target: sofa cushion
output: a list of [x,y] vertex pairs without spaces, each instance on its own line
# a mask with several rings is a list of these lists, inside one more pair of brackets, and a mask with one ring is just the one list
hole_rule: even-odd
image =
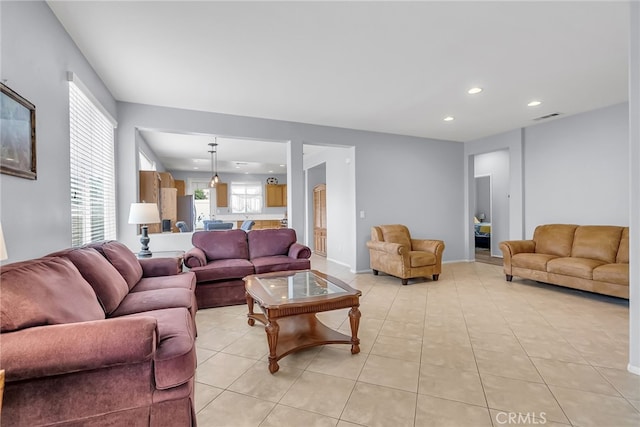
[[93,288],[105,312],[109,314],[115,310],[128,293],[129,289],[127,284],[123,277],[112,264],[93,248],[79,248],[67,250],[64,254],[78,269],[82,275]]
[[189,310],[195,320],[195,314],[197,310],[194,293],[188,289],[170,288],[169,289],[151,290],[139,292],[131,292],[125,297],[119,307],[112,313],[112,317],[118,317],[124,315],[171,308],[185,308]]
[[252,230],[247,233],[249,245],[249,251],[250,259],[258,258],[276,255],[287,255],[291,245],[296,242],[297,237],[294,229],[286,228],[281,229],[274,229]]
[[248,259],[220,259],[209,262],[206,266],[193,268],[192,267],[191,272],[195,273],[197,283],[207,282],[216,280],[239,279],[251,274],[255,274],[254,266]]
[[94,291],[70,260],[58,257],[47,257],[11,265],[3,266],[0,278],[0,316],[0,332],[8,332],[35,326],[80,322],[104,319],[105,314],[100,305]]
[[622,285],[629,286],[629,263],[616,263],[614,264],[607,264],[596,267],[593,271],[593,280]]
[[179,274],[167,276],[143,277],[130,292],[137,292],[160,289],[175,288],[187,289],[191,291],[195,291],[196,283],[195,274],[191,272],[184,272]]
[[616,263],[629,263],[629,227],[624,227],[622,233],[618,250],[616,258]]
[[107,258],[121,274],[127,283],[130,289],[134,287],[142,276],[142,268],[136,257],[136,255],[123,244],[119,242],[113,241],[104,245],[104,253]]
[[208,260],[229,259],[249,259],[249,252],[247,240],[247,234],[244,230],[237,229],[233,230],[203,231],[195,232],[192,237],[192,244],[196,247],[202,249]]
[[615,262],[620,243],[622,231],[622,227],[614,226],[581,226],[576,229],[574,237],[571,255],[573,257],[593,259],[602,261],[606,263],[611,263]]
[[310,269],[310,260],[305,258],[299,259],[292,258],[286,255],[277,255],[275,256],[271,256],[252,259],[256,274],[270,272],[280,271],[303,270]]
[[557,258],[555,255],[551,255],[538,253],[518,253],[512,257],[511,264],[514,267],[524,268],[532,270],[536,270],[546,272],[547,270],[547,263],[551,260]]
[[136,255],[123,244],[117,241],[103,241],[87,244],[86,247],[90,247],[95,249],[103,255],[118,271],[123,277],[127,283],[130,289],[139,281],[142,276],[142,268],[136,257]]
[[131,315],[126,317],[154,317],[157,321],[158,341],[157,348],[154,358],[154,370],[155,384],[158,389],[168,389],[187,382],[194,376],[196,365],[195,334],[189,312],[182,308],[171,308],[169,309],[157,310]]
[[431,253],[422,251],[410,251],[409,253],[410,267],[414,268],[426,266],[435,265],[437,261],[435,253]]
[[536,243],[534,252],[551,255],[555,255],[561,257],[567,257],[571,256],[571,252],[575,231],[578,226],[570,224],[550,224],[537,226],[535,229],[533,239]]
[[595,268],[604,264],[602,261],[584,258],[569,257],[567,258],[558,258],[551,260],[547,263],[547,272],[569,276],[578,277],[586,279],[593,279],[593,271]]

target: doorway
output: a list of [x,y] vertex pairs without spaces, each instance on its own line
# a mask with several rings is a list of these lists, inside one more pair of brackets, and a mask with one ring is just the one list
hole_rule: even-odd
[[327,221],[326,198],[326,184],[320,184],[313,187],[313,218],[314,254],[321,256],[326,257],[327,251]]
[[472,243],[474,247],[476,261],[485,262],[493,264],[502,264],[502,254],[499,247],[500,241],[508,240],[509,232],[509,151],[503,150],[474,155],[474,182],[475,186],[474,197],[476,203],[472,204],[473,229]]

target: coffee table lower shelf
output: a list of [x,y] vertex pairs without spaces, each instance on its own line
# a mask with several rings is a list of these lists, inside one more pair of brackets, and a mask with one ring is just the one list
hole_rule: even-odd
[[351,353],[356,354],[360,352],[359,344],[360,340],[355,335],[353,338],[329,328],[317,319],[316,315],[312,313],[284,317],[268,322],[264,314],[254,313],[248,315],[248,325],[253,326],[256,320],[265,325],[269,347],[269,371],[274,374],[279,368],[277,361],[289,354],[302,349],[329,344],[352,344]]

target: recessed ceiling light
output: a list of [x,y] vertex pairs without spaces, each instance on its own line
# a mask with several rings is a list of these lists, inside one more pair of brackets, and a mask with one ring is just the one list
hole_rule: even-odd
[[449,121],[453,121],[454,119],[454,117],[452,116],[448,116],[443,119],[443,120],[448,122]]
[[483,89],[479,87],[474,87],[468,90],[468,94],[477,94],[483,91]]
[[284,164],[280,164],[280,167],[284,167],[287,165]]
[[542,102],[537,100],[536,100],[529,102],[526,106],[533,107],[541,105]]

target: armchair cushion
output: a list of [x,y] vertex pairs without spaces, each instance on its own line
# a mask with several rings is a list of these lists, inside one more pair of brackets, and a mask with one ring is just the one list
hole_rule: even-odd
[[411,240],[410,236],[409,231],[406,226],[402,225],[388,225],[386,226],[379,226],[382,231],[382,237],[385,242],[395,243],[406,246],[411,249]]
[[436,263],[436,258],[435,254],[427,252],[421,251],[409,251],[410,267],[419,267],[433,265]]
[[94,291],[70,260],[57,257],[47,257],[27,262],[13,264],[7,267],[3,267],[0,279],[3,283],[0,301],[0,332],[8,332],[35,326],[80,322],[104,319],[105,314],[100,305]]

